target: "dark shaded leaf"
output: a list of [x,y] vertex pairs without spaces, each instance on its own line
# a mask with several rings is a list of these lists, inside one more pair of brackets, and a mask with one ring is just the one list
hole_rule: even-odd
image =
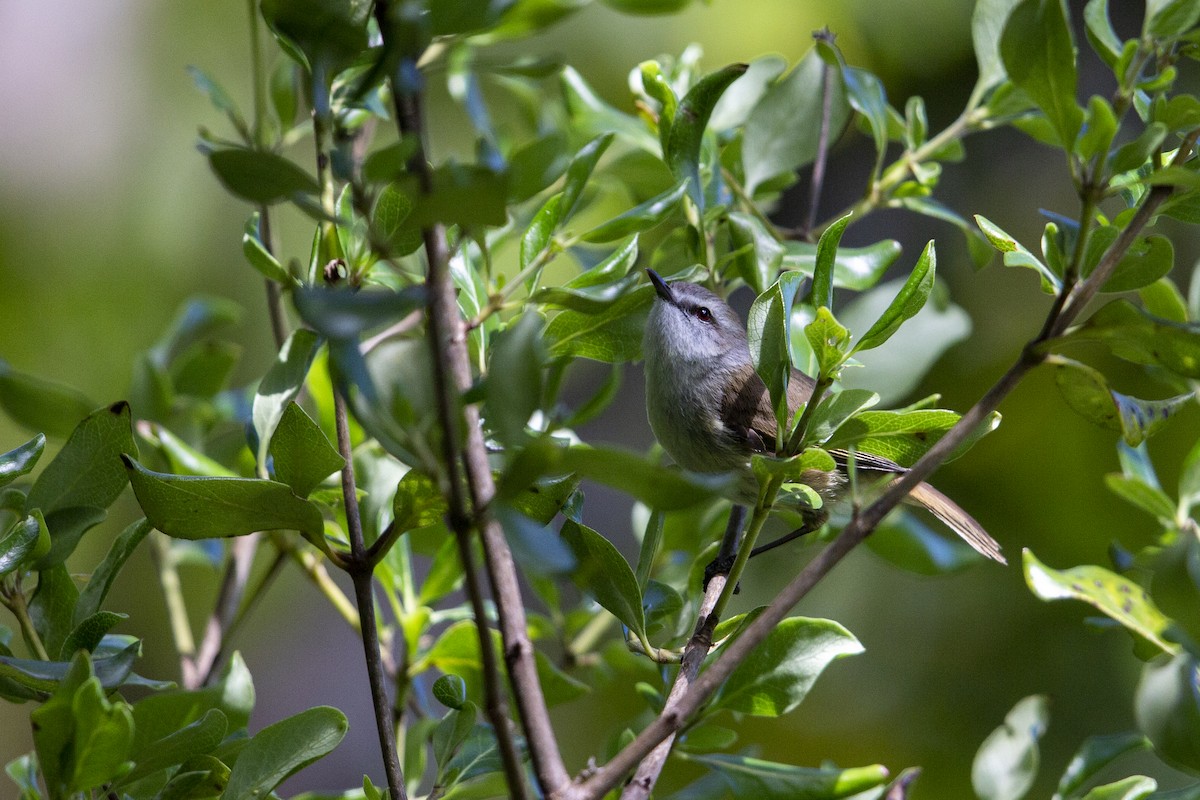
[[14,370],[6,361],[0,358],[0,407],[15,421],[27,429],[58,437],[67,437],[78,423],[95,408],[95,404],[75,389]]
[[243,535],[262,530],[297,530],[312,537],[323,535],[324,520],[316,506],[296,496],[286,484],[257,479],[192,477],[151,472],[127,456],[124,462],[140,505],[155,528],[171,536],[186,539],[220,538]]
[[701,146],[711,113],[720,97],[727,88],[747,71],[748,64],[733,64],[706,76],[692,86],[680,103],[673,120],[665,146],[664,158],[678,181],[687,182],[687,192],[698,208],[703,209],[705,192],[700,173],[700,156]]
[[[774,185],[781,176],[787,177],[816,157],[819,143],[820,125],[813,123],[823,117],[825,77],[829,67],[813,47],[791,71],[767,90],[746,120],[742,152],[746,191],[753,196],[758,187],[769,184]],[[836,139],[849,120],[850,112],[840,71],[835,70],[831,82],[829,127],[831,143]]]
[[281,202],[299,194],[315,194],[319,192],[319,187],[315,179],[296,164],[277,154],[261,151],[241,149],[215,150],[209,154],[210,164],[227,190],[245,200],[261,205],[269,205]]
[[645,637],[646,629],[641,592],[633,572],[625,558],[607,539],[591,528],[567,520],[562,527],[561,536],[574,553],[576,564],[570,576],[580,589],[590,595],[641,639]]
[[346,716],[336,709],[325,706],[318,706],[268,726],[254,735],[241,751],[229,777],[228,785],[222,797],[226,800],[257,800],[275,789],[285,778],[332,751],[340,743],[348,728]]
[[764,800],[834,800],[855,796],[887,783],[889,771],[881,765],[845,769],[829,768],[803,768],[740,755],[703,754],[688,756],[690,760],[707,766],[723,779],[731,796]]

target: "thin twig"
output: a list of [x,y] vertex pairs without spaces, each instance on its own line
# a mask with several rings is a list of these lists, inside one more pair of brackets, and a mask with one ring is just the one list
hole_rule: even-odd
[[353,583],[361,621],[361,635],[378,735],[390,792],[393,800],[405,800],[406,794],[403,774],[399,761],[394,729],[391,718],[391,707],[387,694],[379,640],[373,592],[373,572],[371,564],[366,560],[366,548],[358,506],[345,401],[340,392],[334,388],[334,411],[338,450],[346,462],[340,474],[352,560],[348,571]]
[[[448,443],[446,463],[450,473],[449,501],[453,504],[448,518],[457,537],[468,537],[473,524],[479,526],[485,559],[495,601],[506,661],[537,776],[545,793],[569,785],[569,776],[560,756],[537,674],[532,644],[528,637],[524,609],[512,556],[498,523],[485,511],[495,492],[480,427],[478,409],[469,405],[461,410],[466,429],[462,453],[453,452],[458,416],[458,397],[471,381],[465,326],[455,299],[444,228],[434,224],[422,230],[428,264],[428,298],[427,314],[434,365],[434,381],[444,442]],[[486,708],[496,735],[511,796],[524,797],[523,772],[509,728],[506,700],[499,688],[495,669],[484,665]],[[393,79],[393,95],[400,135],[415,137],[419,144],[408,165],[418,179],[423,194],[432,190],[432,172],[424,151],[424,127],[420,95],[405,91],[403,81]],[[377,0],[374,13],[386,41],[392,30],[389,17],[390,2]],[[475,612],[482,653],[491,651],[490,629],[485,617]],[[462,496],[459,478],[464,472],[470,496],[470,508]],[[460,542],[460,552],[470,544]]]
[[[834,80],[834,74],[829,65],[822,61],[822,107],[817,148],[811,174],[809,205],[803,228],[804,235],[808,236],[815,225],[823,186],[829,143],[832,112],[832,99]],[[813,39],[826,42],[832,45],[835,37],[828,28],[814,33]]]

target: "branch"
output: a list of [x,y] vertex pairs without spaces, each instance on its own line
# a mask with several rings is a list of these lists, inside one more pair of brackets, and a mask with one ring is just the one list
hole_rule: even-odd
[[[456,301],[444,228],[433,224],[422,231],[428,265],[428,301],[427,314],[433,358],[434,383],[443,437],[446,464],[450,474],[450,523],[457,537],[467,539],[473,525],[478,527],[498,615],[505,658],[538,781],[546,795],[568,787],[570,779],[561,758],[538,677],[513,558],[498,523],[486,511],[496,492],[481,431],[478,409],[468,405],[461,410],[466,429],[461,453],[455,451],[459,398],[471,381],[465,326]],[[424,127],[420,95],[403,91],[404,81],[392,79],[394,102],[400,134],[414,137],[419,145],[409,161],[409,170],[418,178],[423,194],[432,191],[432,173],[424,151]],[[506,703],[489,666],[485,661],[485,686],[488,690],[487,708],[500,748],[510,791],[517,797],[523,792],[523,773],[509,729]],[[392,31],[387,0],[377,0],[374,11],[387,46]],[[476,621],[481,640],[481,654],[492,650],[487,619],[476,612]],[[464,472],[471,502],[463,496],[461,478]],[[468,542],[460,542],[460,553],[470,548]]]
[[[679,671],[673,683],[663,710],[664,715],[674,712],[683,701],[698,675],[704,659],[713,646],[712,635],[718,617],[712,613],[719,597],[727,585],[728,576],[717,574],[710,579],[698,613],[698,622],[696,630],[686,646]],[[673,746],[675,734],[673,730],[642,760],[634,776],[621,795],[621,800],[647,800],[663,768]],[[733,528],[733,519],[742,517],[731,510],[730,527]]]
[[[822,61],[822,107],[816,155],[813,163],[808,210],[803,227],[804,234],[808,236],[816,224],[820,197],[823,186],[829,143],[832,109],[832,95],[834,75],[828,64]],[[833,44],[835,37],[827,27],[812,34],[815,40]]]
[[393,800],[405,800],[406,796],[403,774],[399,763],[395,734],[391,719],[391,707],[388,701],[377,626],[373,593],[373,572],[371,564],[366,558],[366,549],[358,506],[345,402],[340,392],[334,388],[334,411],[338,450],[346,463],[340,473],[352,559],[348,571],[353,583],[361,621],[361,635],[378,735],[390,792]]

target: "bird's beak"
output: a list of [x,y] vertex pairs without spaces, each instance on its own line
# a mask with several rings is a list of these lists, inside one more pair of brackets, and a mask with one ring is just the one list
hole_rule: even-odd
[[675,298],[671,289],[661,276],[652,269],[646,269],[646,272],[659,298],[668,303],[675,304]]

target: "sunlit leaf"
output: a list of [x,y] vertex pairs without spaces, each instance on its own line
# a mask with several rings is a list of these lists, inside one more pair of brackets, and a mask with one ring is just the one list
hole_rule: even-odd
[[1019,800],[1027,793],[1037,774],[1040,761],[1038,743],[1047,728],[1049,711],[1047,697],[1035,695],[1020,700],[1006,716],[1003,724],[992,732],[979,748],[972,767],[972,786],[981,800]]
[[1156,607],[1146,590],[1127,579],[1098,566],[1086,565],[1060,571],[1048,567],[1039,561],[1029,550],[1024,550],[1024,567],[1026,582],[1033,593],[1043,600],[1076,599],[1091,605],[1129,630],[1153,644],[1166,653],[1175,655],[1180,647],[1163,637],[1172,622]]

